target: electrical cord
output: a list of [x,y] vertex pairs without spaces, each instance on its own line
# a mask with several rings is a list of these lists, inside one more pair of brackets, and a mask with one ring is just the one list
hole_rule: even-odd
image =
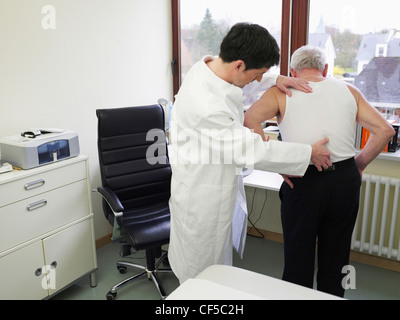
[[258,228],[255,226],[260,219],[261,217],[261,215],[264,210],[266,204],[267,198],[268,190],[265,190],[265,194],[263,204],[258,217],[254,223],[252,222],[250,218],[253,213],[253,209],[257,188],[254,188],[254,190],[252,198],[250,213],[248,215],[248,220],[250,223],[252,227],[259,235],[260,236],[257,236],[247,233],[247,235],[258,238],[264,238],[264,234],[260,232]]

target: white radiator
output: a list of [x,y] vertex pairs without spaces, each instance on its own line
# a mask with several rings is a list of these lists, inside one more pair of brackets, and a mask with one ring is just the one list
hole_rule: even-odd
[[390,259],[400,261],[400,220],[399,205],[400,179],[382,176],[363,174],[363,182],[360,197],[360,207],[357,220],[352,237],[351,249],[357,251]]

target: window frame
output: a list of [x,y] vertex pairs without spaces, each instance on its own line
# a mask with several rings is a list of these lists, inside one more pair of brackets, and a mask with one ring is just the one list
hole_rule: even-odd
[[[280,65],[281,75],[288,75],[289,71],[289,58],[293,52],[303,45],[307,44],[308,38],[308,28],[309,16],[310,0],[282,0],[282,15],[281,38],[281,60]],[[173,75],[173,97],[177,94],[181,84],[181,77],[180,30],[180,0],[171,0],[172,16],[172,56],[171,67]]]

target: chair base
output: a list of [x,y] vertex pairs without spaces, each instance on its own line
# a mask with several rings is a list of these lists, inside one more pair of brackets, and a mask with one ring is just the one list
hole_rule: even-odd
[[157,273],[172,273],[172,269],[159,269],[158,267],[163,260],[168,256],[165,253],[158,261],[154,268],[149,269],[148,266],[144,266],[124,261],[117,261],[117,267],[120,273],[125,273],[128,267],[132,267],[144,270],[143,271],[120,282],[112,287],[106,296],[107,300],[115,300],[117,295],[117,291],[128,284],[141,277],[142,276],[146,275],[149,280],[152,280],[155,286],[161,297],[161,299],[165,299],[167,295],[166,294],[159,280]]

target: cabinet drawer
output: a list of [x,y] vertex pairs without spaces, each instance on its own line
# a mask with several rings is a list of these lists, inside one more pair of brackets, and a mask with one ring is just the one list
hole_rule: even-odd
[[85,179],[60,188],[55,189],[46,193],[37,195],[0,208],[0,252],[26,241],[33,239],[84,216],[90,214],[88,197],[87,180]]
[[8,183],[2,184],[0,186],[0,195],[3,195],[0,199],[0,207],[4,206],[11,203],[49,191],[64,185],[72,183],[86,178],[86,161],[80,161],[82,162],[75,163],[36,174],[30,175],[24,174],[28,171],[21,172],[21,178],[15,180]]

